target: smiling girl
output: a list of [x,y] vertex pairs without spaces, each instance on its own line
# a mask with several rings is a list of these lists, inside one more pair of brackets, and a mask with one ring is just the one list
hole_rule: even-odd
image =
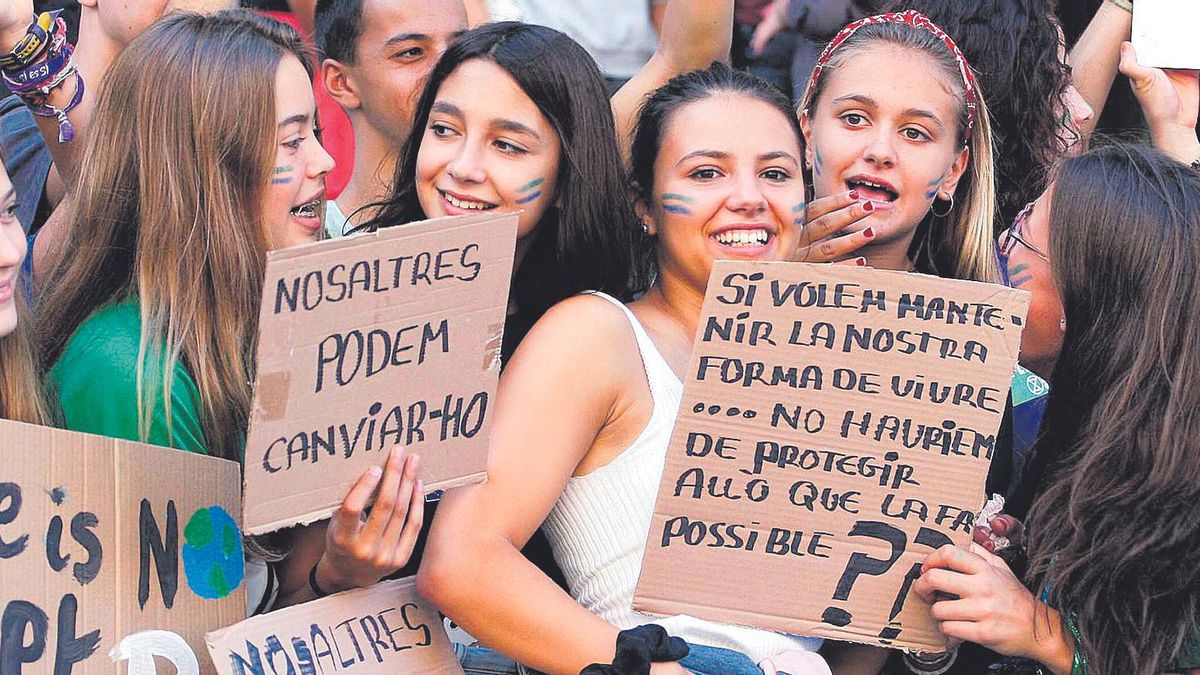
[[[315,241],[320,229],[326,175],[334,163],[317,140],[310,64],[297,35],[287,26],[242,10],[207,16],[178,13],[148,28],[117,58],[100,93],[91,127],[67,251],[40,306],[41,332],[49,374],[67,428],[155,444],[241,461],[251,398],[262,278],[268,251]],[[331,524],[292,533],[293,546],[279,570],[281,594],[293,601],[313,596],[317,587],[332,590],[371,583],[405,563],[421,521],[421,508],[405,521],[410,505],[421,501],[415,461],[394,450],[385,471],[373,467],[352,489]],[[381,505],[364,524],[358,518],[378,485]],[[251,588],[252,608],[269,605],[270,589]],[[264,567],[262,575],[247,575],[270,587]]]
[[867,202],[861,207],[870,214],[852,230],[827,241],[826,252],[836,259],[852,254],[865,256],[869,265],[885,269],[911,270],[955,278],[998,281],[991,233],[995,207],[991,131],[986,109],[969,66],[951,39],[919,12],[871,16],[846,27],[826,48],[813,71],[798,113],[805,138],[805,160],[816,198],[852,191]]
[[435,67],[417,107],[412,136],[396,169],[397,192],[365,227],[369,229],[398,225],[426,218],[489,211],[520,211],[508,323],[505,330],[504,355],[506,359],[535,321],[552,303],[589,288],[623,296],[628,288],[636,218],[627,199],[616,129],[601,75],[585,50],[565,35],[540,25],[493,23],[468,32],[452,44]]
[[[804,199],[800,131],[786,99],[767,85],[720,65],[674,78],[647,99],[634,136],[632,155],[639,216],[654,245],[658,274],[652,289],[627,308],[607,294],[583,294],[556,305],[533,328],[502,375],[488,468],[489,482],[448,493],[437,516],[417,582],[422,592],[484,643],[540,671],[575,674],[589,664],[622,661],[636,673],[635,653],[645,647],[640,665],[651,672],[760,673],[760,666],[800,673],[829,673],[826,663],[814,653],[821,641],[704,621],[686,616],[655,618],[632,611],[632,600],[670,434],[682,392],[682,381],[711,267],[716,259],[786,260],[797,247]],[[519,550],[542,521],[569,585],[569,595],[519,555]],[[691,652],[680,664],[664,662],[681,655],[665,646],[658,652],[637,626],[654,623],[691,644]],[[787,657],[789,665],[762,662]]]

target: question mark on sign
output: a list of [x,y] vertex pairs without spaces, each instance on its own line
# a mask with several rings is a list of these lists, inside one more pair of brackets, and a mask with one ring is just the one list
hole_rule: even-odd
[[[858,552],[851,554],[844,571],[838,582],[833,596],[833,600],[844,601],[848,599],[854,584],[860,575],[880,576],[887,573],[903,553],[908,539],[903,531],[885,523],[873,521],[856,521],[848,535],[852,537],[869,537],[883,541],[891,546],[890,558],[880,560]],[[832,606],[825,608],[822,618],[823,622],[840,627],[848,625],[853,617],[849,612],[842,608]]]
[[[889,626],[884,628],[879,635],[881,641],[886,643],[899,635],[900,629],[892,624],[902,610],[912,584],[921,575],[922,563],[918,562],[913,565],[905,576],[888,616]],[[927,527],[921,527],[914,539],[915,544],[925,546],[935,550],[947,544],[953,543],[948,536],[941,532]]]

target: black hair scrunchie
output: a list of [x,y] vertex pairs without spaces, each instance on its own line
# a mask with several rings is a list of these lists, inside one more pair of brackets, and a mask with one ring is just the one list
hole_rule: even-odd
[[619,632],[617,637],[615,657],[612,664],[591,664],[583,669],[579,675],[648,675],[653,662],[678,661],[689,654],[689,647],[683,639],[670,636],[663,627],[655,624],[647,624]]

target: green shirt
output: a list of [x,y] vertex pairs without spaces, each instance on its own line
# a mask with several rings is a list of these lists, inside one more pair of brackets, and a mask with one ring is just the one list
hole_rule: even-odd
[[140,438],[137,391],[137,365],[141,326],[137,299],[127,299],[102,307],[83,322],[71,337],[49,374],[50,382],[58,397],[65,427],[72,430],[166,446],[197,453],[208,454],[201,424],[201,399],[194,381],[182,362],[176,362],[171,393],[171,426],[168,434],[166,411],[155,373],[161,373],[165,357],[143,364],[148,386],[155,386],[146,399],[154,402],[147,439]]

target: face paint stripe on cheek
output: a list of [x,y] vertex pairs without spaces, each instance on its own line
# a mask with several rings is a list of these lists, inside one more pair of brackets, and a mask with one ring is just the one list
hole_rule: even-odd
[[928,200],[932,200],[937,196],[938,188],[945,179],[948,174],[942,174],[928,183],[927,184],[927,188],[931,188],[926,192],[925,197]]
[[543,190],[537,190],[531,193],[530,192],[544,183],[545,177],[539,177],[522,186],[517,189],[518,193],[523,195],[515,200],[516,204],[523,205],[532,202],[537,199],[542,195]]
[[289,176],[277,177],[281,174],[292,172],[294,169],[294,165],[288,165],[284,166],[276,166],[273,170],[273,175],[278,176],[271,179],[271,185],[281,185],[290,184],[293,180],[293,178]]
[[823,159],[818,148],[814,147],[814,161],[813,168],[815,176],[821,176],[823,171]]
[[672,202],[694,203],[695,199],[678,193],[663,193],[661,196],[661,202],[663,210],[668,213],[691,216],[692,212],[687,208],[681,204],[671,203]]
[[517,192],[524,193],[543,184],[545,179],[542,177],[533,180],[517,189]]
[[793,222],[797,225],[803,225],[806,220],[806,202],[800,202],[792,207],[793,214],[796,214]]

